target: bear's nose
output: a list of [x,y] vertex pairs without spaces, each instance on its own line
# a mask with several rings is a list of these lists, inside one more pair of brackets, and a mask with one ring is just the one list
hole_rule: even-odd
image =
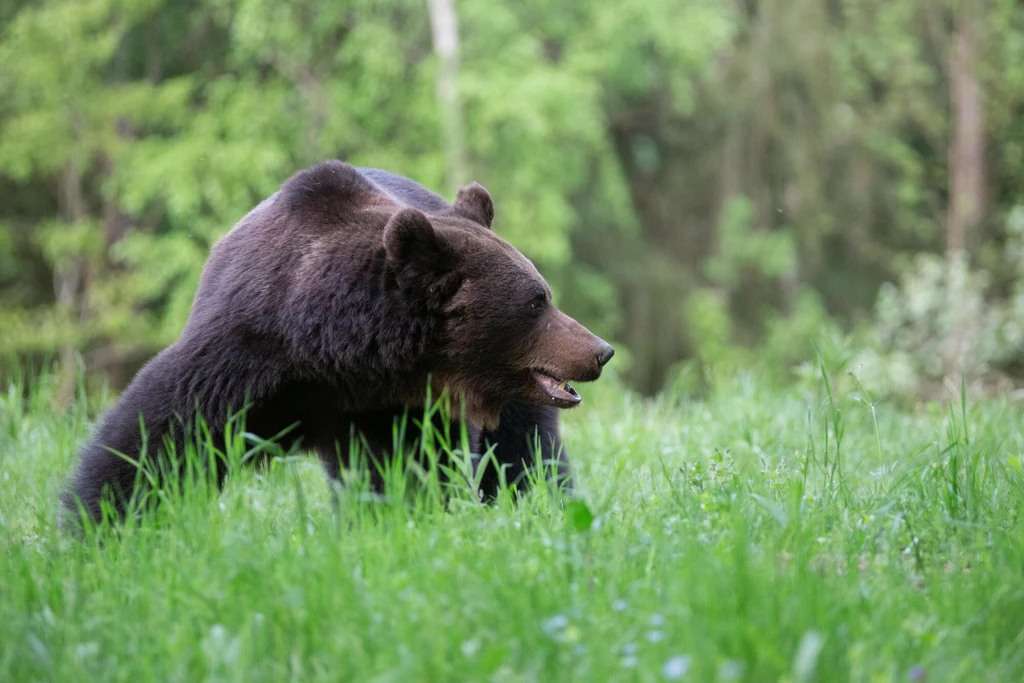
[[597,355],[597,362],[599,366],[603,368],[611,359],[614,355],[614,348],[605,342]]

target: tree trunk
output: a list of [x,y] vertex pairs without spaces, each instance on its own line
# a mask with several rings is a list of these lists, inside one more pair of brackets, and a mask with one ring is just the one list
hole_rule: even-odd
[[457,81],[459,66],[459,44],[457,18],[453,0],[429,0],[429,8],[432,30],[433,48],[440,61],[436,85],[436,90],[444,128],[448,191],[454,193],[467,180],[464,144],[464,127]]
[[953,129],[948,152],[950,187],[947,226],[947,252],[951,254],[966,249],[968,232],[981,220],[983,213],[983,122],[980,86],[976,69],[976,44],[975,27],[968,10],[963,9],[957,18],[953,46],[950,59],[950,89]]
[[[78,301],[81,288],[85,265],[82,256],[73,256],[62,262],[54,263],[54,288],[57,305],[66,320],[77,320],[79,313]],[[82,189],[81,174],[76,162],[72,160],[63,168],[59,181],[59,192],[60,212],[67,225],[73,225],[85,218],[87,209]],[[61,380],[55,403],[58,408],[65,408],[74,396],[77,372],[74,344],[68,339],[62,341],[60,349],[60,366]]]

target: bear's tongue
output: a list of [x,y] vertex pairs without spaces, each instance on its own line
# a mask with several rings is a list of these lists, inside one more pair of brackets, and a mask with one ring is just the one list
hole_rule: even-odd
[[572,405],[578,404],[582,400],[580,396],[570,384],[566,381],[560,381],[543,373],[534,371],[533,376],[550,398],[565,403]]

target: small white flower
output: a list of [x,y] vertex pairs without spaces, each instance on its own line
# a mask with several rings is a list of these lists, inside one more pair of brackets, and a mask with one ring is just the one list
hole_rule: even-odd
[[461,644],[461,651],[466,658],[471,658],[476,655],[480,648],[480,638],[472,638],[472,639],[465,641]]
[[686,675],[690,668],[691,664],[691,657],[684,655],[678,655],[667,659],[663,666],[662,672],[664,677],[669,680],[677,680]]
[[553,616],[544,622],[543,629],[549,635],[555,634],[565,628],[569,622],[568,618],[564,615],[559,614]]
[[613,610],[621,612],[625,610],[628,606],[628,603],[623,599],[617,599],[613,601],[612,606]]

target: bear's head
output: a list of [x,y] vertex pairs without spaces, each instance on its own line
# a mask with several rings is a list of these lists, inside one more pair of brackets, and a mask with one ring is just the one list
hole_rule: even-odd
[[446,388],[465,399],[466,419],[484,428],[496,427],[502,407],[511,401],[570,408],[578,405],[582,399],[570,383],[596,380],[615,351],[611,346],[553,305],[549,285],[526,257],[490,229],[495,214],[492,199],[484,188],[475,183],[461,189],[451,209],[431,216],[412,208],[398,208],[387,220],[383,238],[389,263],[424,292],[424,305],[443,319],[444,338],[438,342],[429,364],[436,389]]

